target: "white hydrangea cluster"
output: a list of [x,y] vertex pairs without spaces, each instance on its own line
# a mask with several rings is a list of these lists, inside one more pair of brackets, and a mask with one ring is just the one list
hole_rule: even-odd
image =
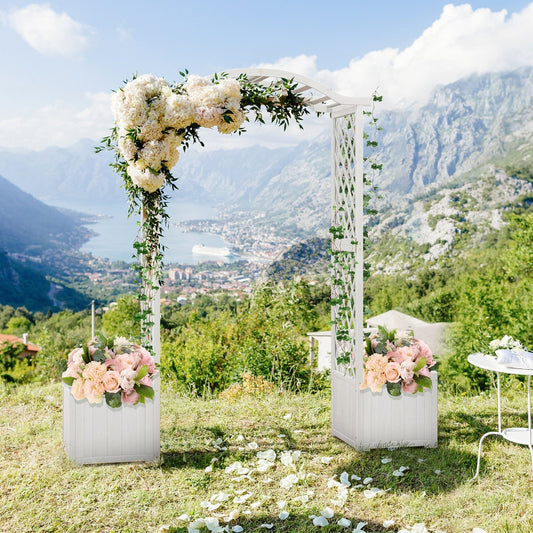
[[[233,79],[224,79],[215,84],[211,80],[197,76],[190,76],[185,85],[185,94],[176,94],[164,79],[147,74],[130,81],[112,96],[112,109],[118,129],[118,146],[120,153],[128,164],[127,171],[134,184],[150,192],[154,192],[164,184],[165,175],[161,170],[163,165],[170,170],[179,160],[179,148],[184,137],[176,132],[194,123],[207,128],[217,127],[220,133],[232,133],[240,127],[244,120],[244,115],[240,108],[241,94],[239,82]],[[131,130],[136,132],[137,143],[132,139]],[[232,120],[226,121],[224,116],[229,116]]]

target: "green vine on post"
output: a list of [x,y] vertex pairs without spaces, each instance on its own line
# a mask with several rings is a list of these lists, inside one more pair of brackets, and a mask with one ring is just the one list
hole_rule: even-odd
[[[336,359],[337,365],[348,365],[352,363],[354,340],[351,333],[350,320],[354,302],[349,290],[355,283],[355,250],[338,250],[332,245],[330,249],[331,259],[330,267],[332,272],[331,277],[332,289],[336,292],[336,297],[331,299],[331,304],[336,310],[332,322],[336,332],[336,341],[340,348]],[[364,193],[363,198],[363,210],[364,216],[370,216],[377,213],[371,206],[371,201],[375,195],[377,189],[374,183],[376,174],[382,170],[382,165],[377,162],[375,155],[378,146],[377,135],[382,128],[378,125],[378,119],[375,115],[375,104],[382,101],[382,97],[374,93],[372,97],[372,106],[370,111],[363,111],[364,116],[368,119],[368,124],[371,128],[371,133],[363,130],[363,139],[368,155],[363,156],[364,169],[363,176]],[[333,210],[336,222],[330,228],[331,242],[340,241],[346,238],[344,219],[355,220],[354,206],[347,205],[344,199],[340,205],[334,205]],[[354,194],[355,183],[344,183],[339,186],[338,193],[343,197]],[[368,228],[364,224],[363,231],[363,252],[368,249],[369,241]],[[347,155],[346,148],[355,153],[355,139],[351,138],[347,147],[343,146],[343,156]],[[365,261],[363,271],[363,281],[367,280],[370,275],[370,264]],[[352,123],[348,120],[346,129],[352,129]],[[359,244],[355,241],[349,243],[354,247]]]

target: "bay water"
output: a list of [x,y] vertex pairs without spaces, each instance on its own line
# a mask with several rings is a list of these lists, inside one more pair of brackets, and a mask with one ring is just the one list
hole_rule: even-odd
[[[86,226],[97,234],[82,246],[81,251],[91,253],[95,256],[115,260],[131,262],[134,251],[132,245],[139,230],[139,217],[135,215],[128,218],[126,205],[121,205],[73,206],[69,204],[68,208],[99,216],[98,221]],[[204,203],[198,203],[174,201],[168,205],[169,221],[169,227],[164,229],[164,238],[162,242],[166,248],[164,254],[164,264],[174,263],[185,264],[197,264],[208,259],[220,260],[221,256],[213,257],[192,254],[192,247],[196,244],[203,244],[210,247],[223,247],[228,245],[220,236],[211,234],[192,232],[184,232],[175,225],[181,221],[216,218],[217,213],[215,208]]]

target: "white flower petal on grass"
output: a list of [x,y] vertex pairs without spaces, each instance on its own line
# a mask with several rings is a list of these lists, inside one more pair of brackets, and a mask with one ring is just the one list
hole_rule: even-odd
[[327,487],[329,488],[338,487],[342,484],[334,478],[337,476],[333,476],[333,477],[328,479]]
[[294,498],[294,501],[300,501],[300,502],[305,504],[306,503],[309,501],[309,496],[307,495],[304,495]]
[[398,449],[398,447],[396,446],[391,446],[387,448],[389,452],[390,451],[394,451]]
[[219,502],[223,502],[228,500],[230,497],[230,495],[221,491],[213,496],[212,496],[211,500]]
[[285,520],[289,517],[289,513],[286,511],[281,511],[279,514],[279,519],[281,520]]
[[209,473],[213,471],[213,469],[212,465],[210,465],[203,470],[207,473]]
[[240,496],[235,497],[233,501],[234,503],[238,504],[245,503],[252,495],[252,494],[248,492],[247,494],[244,494]]
[[292,488],[294,484],[295,484],[299,481],[299,477],[298,476],[294,474],[290,474],[284,478],[280,481],[280,486],[288,490]]
[[279,433],[278,438],[286,438],[286,434],[280,434]]
[[486,531],[480,528],[476,527],[475,527],[472,532],[473,533],[487,533]]
[[286,420],[289,420],[292,416],[292,414],[291,413],[288,413],[282,417]]
[[383,527],[385,528],[389,528],[393,526],[395,524],[395,520],[385,520],[383,523]]
[[373,480],[373,478],[372,477],[368,477],[363,480],[363,484],[366,485],[370,484]]
[[423,458],[419,458],[417,459],[418,463],[424,463],[425,461]]
[[393,473],[393,476],[398,477],[404,476],[404,475],[403,471],[397,470],[396,469]]
[[233,533],[242,533],[244,531],[243,527],[239,525],[236,525],[232,527],[231,530]]
[[189,515],[184,513],[185,514],[180,515],[177,520],[190,521],[190,519]]
[[204,519],[205,525],[209,531],[214,531],[218,529],[219,527],[219,523],[217,518],[213,517],[208,517]]
[[333,517],[334,516],[334,512],[331,508],[327,507],[321,512],[321,515],[325,518],[329,519]]
[[265,472],[274,465],[274,463],[264,459],[259,459],[259,460],[257,464],[257,471],[263,473]]
[[340,483],[346,487],[349,487],[351,484],[349,480],[349,476],[347,472],[343,472],[340,476]]
[[367,490],[364,491],[364,496],[369,499],[373,498],[376,496],[381,495],[385,493],[386,492],[378,488],[374,487],[374,488]]
[[332,457],[325,456],[321,458],[321,463],[328,465],[332,460],[334,458]]
[[404,466],[400,466],[400,468],[398,470],[401,472],[406,472],[404,471],[409,470],[409,467]]
[[258,453],[256,455],[258,459],[262,459],[268,461],[272,463],[275,462],[276,457],[276,453],[273,449],[269,449],[265,451],[256,452]]
[[353,531],[352,533],[356,533],[359,532],[364,533],[363,528],[363,527],[368,524],[365,522],[359,522],[356,527]]
[[170,525],[162,525],[158,530],[158,532],[164,533],[170,531]]
[[352,480],[360,481],[361,479],[362,478],[354,474],[352,474],[351,477]]
[[313,525],[321,527],[325,527],[325,526],[329,525],[329,521],[323,516],[318,516],[313,519]]
[[351,521],[345,518],[341,518],[337,523],[339,526],[344,527],[350,527],[351,525]]
[[226,522],[229,522],[237,519],[240,515],[240,514],[239,510],[235,509],[231,511],[228,516],[224,518]]
[[438,470],[433,471],[435,472],[435,474],[439,475],[443,472],[442,471],[437,469]]
[[392,460],[392,458],[388,457],[386,457],[381,459],[381,463],[384,464],[390,463]]
[[264,523],[259,526],[261,528],[272,529],[274,525],[273,523]]
[[247,444],[247,445],[249,449],[254,450],[258,449],[258,444],[254,441],[251,442]]
[[250,507],[255,510],[255,509],[259,508],[262,504],[262,502],[260,501],[256,501],[251,504]]
[[242,442],[244,440],[244,436],[241,434],[237,436],[236,441],[237,442]]
[[424,523],[416,523],[411,529],[411,533],[429,533],[427,529],[426,528]]
[[287,501],[283,500],[279,500],[281,501],[277,501],[276,503],[279,509],[283,509],[287,504]]

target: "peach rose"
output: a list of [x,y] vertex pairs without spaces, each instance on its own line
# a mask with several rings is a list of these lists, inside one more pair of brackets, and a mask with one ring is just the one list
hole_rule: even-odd
[[405,357],[405,359],[409,359],[409,360],[413,361],[418,354],[418,348],[413,346],[403,346],[399,348],[396,351]]
[[383,386],[387,380],[384,373],[380,372],[381,373],[369,371],[366,378],[368,385],[372,392],[381,392]]
[[118,371],[111,370],[106,372],[103,379],[103,383],[105,391],[111,393],[115,393],[119,392],[120,388],[121,377]]
[[399,363],[393,361],[388,363],[385,369],[385,376],[388,382],[395,383],[400,382],[400,377],[401,367]]
[[99,403],[102,401],[104,390],[104,386],[102,382],[97,382],[90,380],[86,380],[84,384],[84,392],[85,396],[90,403]]
[[71,392],[75,400],[80,400],[84,399],[85,395],[84,394],[84,380],[80,378],[74,381],[71,388]]
[[380,354],[375,353],[370,356],[367,360],[365,366],[369,371],[377,373],[383,373],[388,363],[388,358]]
[[83,371],[83,376],[86,380],[90,380],[94,382],[98,383],[102,382],[104,376],[107,371],[106,367],[102,364],[96,361],[92,361],[87,364]]

